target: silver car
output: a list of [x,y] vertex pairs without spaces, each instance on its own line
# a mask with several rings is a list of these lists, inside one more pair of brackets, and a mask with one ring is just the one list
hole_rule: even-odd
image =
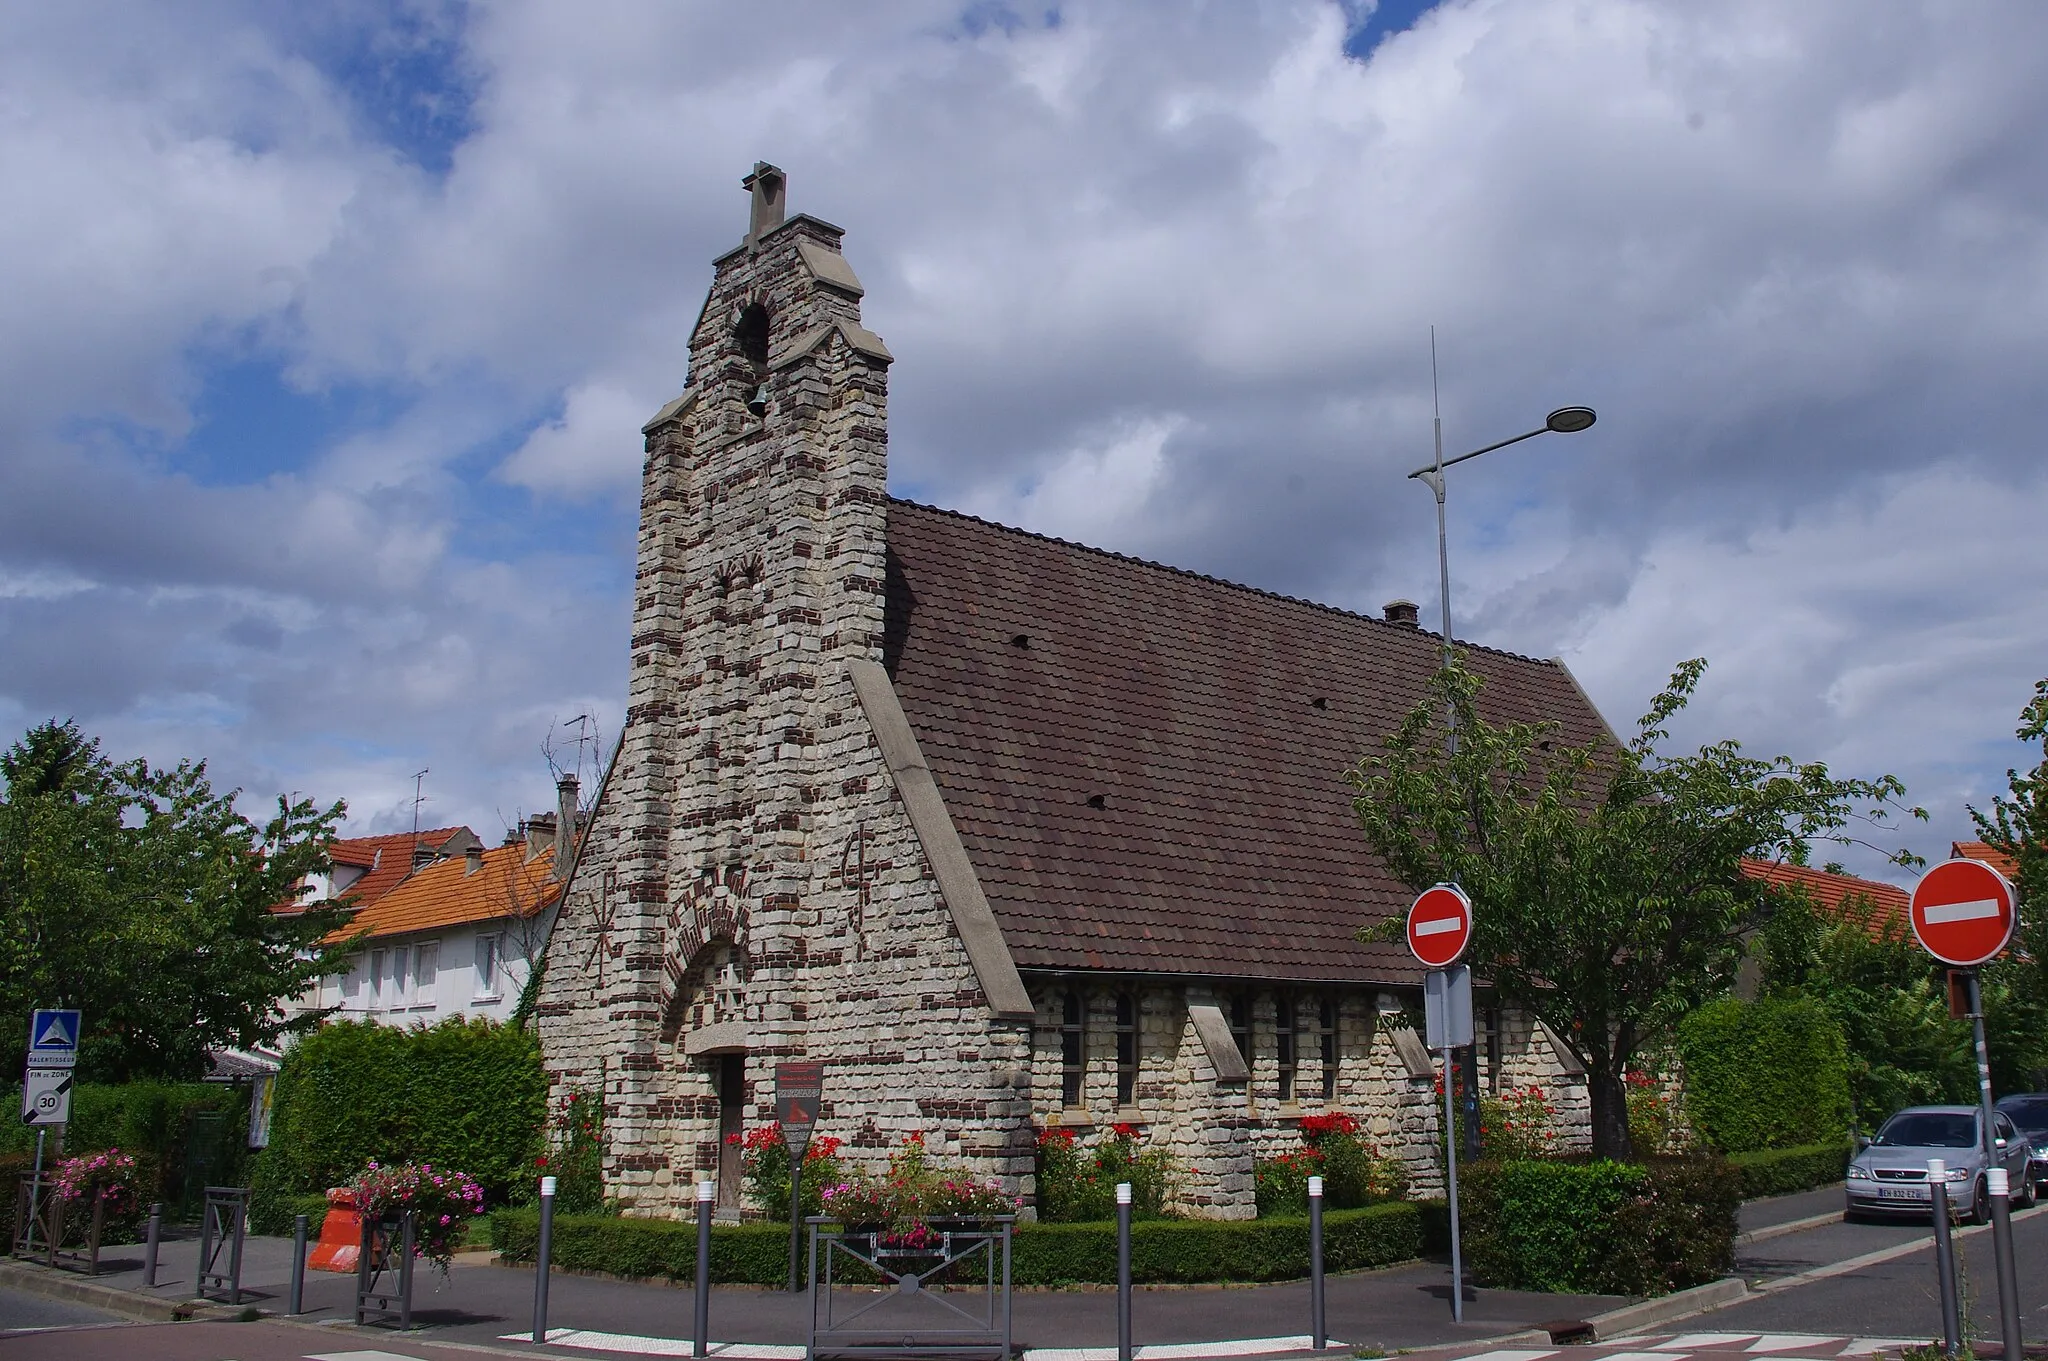
[[[1990,1204],[1977,1108],[1959,1105],[1914,1107],[1899,1112],[1886,1121],[1873,1140],[1852,1159],[1846,1173],[1846,1218],[1869,1214],[1926,1214],[1932,1205],[1926,1167],[1931,1158],[1944,1160],[1951,1206],[1978,1224],[1989,1220]],[[2006,1168],[2014,1207],[2032,1206],[2036,1190],[2028,1172],[2032,1150],[2004,1113],[1993,1114],[1997,1164]]]

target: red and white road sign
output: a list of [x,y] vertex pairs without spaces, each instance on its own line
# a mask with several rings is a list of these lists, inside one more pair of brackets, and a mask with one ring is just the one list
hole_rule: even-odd
[[1960,858],[1938,863],[1922,876],[1911,895],[1910,917],[1913,932],[1924,948],[1938,960],[1956,967],[1972,967],[1991,960],[2004,949],[2018,923],[2014,887],[1996,870],[1980,861]]
[[1407,918],[1407,937],[1412,953],[1426,966],[1439,969],[1453,964],[1463,955],[1470,941],[1472,928],[1472,905],[1465,893],[1454,884],[1438,884],[1420,894],[1412,907]]

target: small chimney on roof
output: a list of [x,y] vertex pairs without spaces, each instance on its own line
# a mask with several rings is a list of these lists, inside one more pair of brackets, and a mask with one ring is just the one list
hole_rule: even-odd
[[522,823],[525,843],[524,859],[529,862],[543,849],[553,843],[555,818],[553,814],[533,814]]
[[416,871],[433,862],[438,857],[435,848],[420,840],[415,840],[412,849],[411,868]]
[[557,782],[558,805],[554,833],[554,850],[553,875],[558,880],[566,878],[574,852],[578,814],[579,780],[573,773],[559,778]]
[[1416,603],[1405,599],[1397,599],[1386,603],[1383,607],[1383,616],[1386,623],[1399,627],[1419,628],[1419,610]]
[[483,847],[480,841],[466,847],[465,852],[466,867],[465,872],[465,877],[477,873],[483,867]]

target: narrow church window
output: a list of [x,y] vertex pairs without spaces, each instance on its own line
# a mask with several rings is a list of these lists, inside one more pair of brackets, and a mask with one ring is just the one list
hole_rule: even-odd
[[1063,1105],[1070,1108],[1082,1105],[1085,1049],[1085,1005],[1082,992],[1077,986],[1065,990],[1061,1034],[1061,1073]]
[[1499,1094],[1504,1063],[1502,1024],[1502,1015],[1500,1009],[1488,1008],[1483,1011],[1484,1043],[1488,1066],[1487,1079],[1489,1089],[1495,1096]]
[[1239,994],[1231,999],[1230,1026],[1233,1038],[1248,1069],[1253,1066],[1252,1023],[1252,1008],[1251,997],[1247,994]]
[[1116,1033],[1117,1101],[1120,1108],[1134,1105],[1139,1064],[1138,1008],[1135,994],[1123,992],[1116,995]]
[[1275,997],[1275,1029],[1278,1078],[1277,1096],[1282,1103],[1295,1101],[1296,1061],[1297,1057],[1296,1010],[1295,998],[1282,992]]
[[1326,1101],[1333,1100],[1336,1095],[1339,1060],[1338,1038],[1338,1006],[1335,997],[1324,996],[1319,1001],[1318,1031],[1321,1068],[1321,1096]]

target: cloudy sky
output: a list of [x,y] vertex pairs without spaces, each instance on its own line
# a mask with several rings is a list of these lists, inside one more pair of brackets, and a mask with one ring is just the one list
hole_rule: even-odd
[[1447,454],[1531,428],[1567,401],[1599,409],[1594,430],[1522,443],[1451,473],[1451,562],[1459,634],[1568,663],[1624,731],[1677,660],[1703,654],[1713,666],[1681,733],[1903,778],[1935,818],[1911,843],[1939,855],[2017,760],[2014,715],[2048,665],[2048,383],[2048,6],[1615,0],[1040,4],[218,4],[5,5],[0,28],[0,730],[73,715],[118,755],[202,756],[255,803],[288,789],[349,801],[355,833],[405,828],[422,768],[428,823],[467,822],[487,836],[552,800],[541,742],[579,713],[614,738],[622,716],[640,423],[686,382],[686,341],[716,256],[744,232],[743,174],[760,158],[789,172],[791,206],[844,225],[870,324],[893,348],[891,484],[895,493],[1322,601],[1375,611],[1390,597],[1437,601],[1431,497],[1403,476],[1431,452],[1430,326],[1436,327]]

